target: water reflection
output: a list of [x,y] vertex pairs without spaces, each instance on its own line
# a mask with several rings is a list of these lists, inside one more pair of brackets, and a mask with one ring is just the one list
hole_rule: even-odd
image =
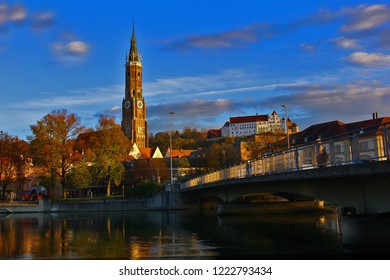
[[0,259],[7,259],[171,259],[240,258],[252,257],[259,258],[269,258],[280,257],[289,259],[303,256],[312,255],[317,258],[325,254],[337,255],[343,253],[343,249],[337,215],[322,215],[306,214],[298,215],[218,216],[213,213],[204,213],[184,211],[160,212],[146,212],[117,212],[38,214],[18,214],[0,218]]
[[109,213],[88,213],[46,214],[10,215],[5,218],[0,218],[0,258],[7,259],[122,259],[171,258],[193,258],[212,257],[216,255],[211,246],[200,240],[196,234],[186,231],[180,224],[182,214],[175,212],[113,212]]

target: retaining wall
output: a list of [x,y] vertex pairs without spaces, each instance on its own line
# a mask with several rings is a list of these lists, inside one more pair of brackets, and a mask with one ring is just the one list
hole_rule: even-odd
[[176,209],[182,209],[180,194],[177,192],[161,192],[152,197],[144,199],[132,200],[120,199],[122,200],[108,200],[72,202],[53,202],[44,200],[40,200],[38,204],[28,206],[7,204],[5,205],[0,205],[0,209],[4,209],[12,213],[27,213],[50,212],[67,212],[113,211],[142,210],[153,210]]

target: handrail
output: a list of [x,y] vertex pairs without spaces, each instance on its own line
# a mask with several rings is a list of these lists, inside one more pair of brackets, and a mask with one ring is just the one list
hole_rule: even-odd
[[293,146],[289,149],[277,151],[271,154],[261,156],[253,160],[251,160],[197,177],[181,183],[181,189],[183,189],[225,180],[229,180],[251,176],[263,176],[275,173],[289,172],[333,166],[355,164],[371,161],[381,161],[390,159],[390,135],[389,131],[390,123],[384,123],[377,125],[358,129],[331,137],[324,138],[315,140],[305,144]]

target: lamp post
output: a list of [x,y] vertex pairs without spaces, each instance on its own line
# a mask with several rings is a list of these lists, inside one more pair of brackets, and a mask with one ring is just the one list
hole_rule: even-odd
[[171,111],[169,114],[169,127],[170,145],[170,179],[171,191],[174,191],[173,182],[173,173],[172,156],[172,118],[174,114],[174,111]]
[[286,104],[282,104],[281,106],[285,108],[286,114],[285,126],[287,138],[287,148],[290,149],[289,133],[288,126],[288,108]]

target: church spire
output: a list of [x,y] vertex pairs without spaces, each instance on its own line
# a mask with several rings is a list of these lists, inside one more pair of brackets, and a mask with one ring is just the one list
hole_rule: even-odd
[[135,34],[134,27],[134,22],[133,24],[132,31],[132,35],[130,47],[129,56],[129,61],[136,61],[141,62],[141,57],[139,53],[138,52],[137,47]]

